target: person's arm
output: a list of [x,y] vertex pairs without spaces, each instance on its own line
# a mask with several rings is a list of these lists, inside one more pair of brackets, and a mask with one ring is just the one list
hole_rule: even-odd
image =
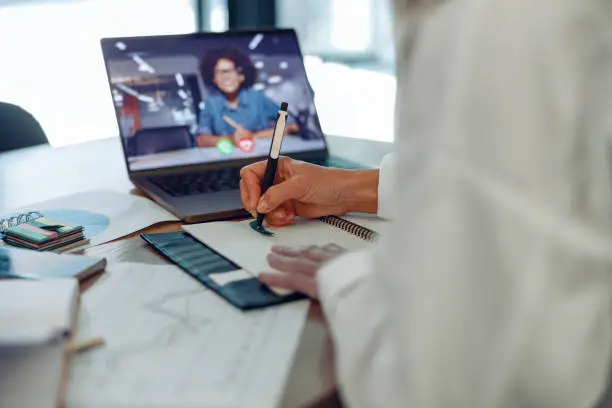
[[317,275],[317,281],[319,296],[333,339],[336,370],[342,396],[350,407],[404,407],[399,382],[401,378],[402,367],[392,329],[393,325],[385,292],[381,287],[373,257],[369,251],[345,254],[324,266]]
[[[254,139],[269,139],[273,137],[274,128],[271,128],[263,130],[254,133]],[[300,129],[298,123],[287,123],[285,129],[285,135],[298,133]]]
[[[279,106],[277,104],[264,94],[260,92],[254,91],[257,92],[255,98],[257,98],[257,102],[259,107],[260,115],[268,121],[271,125],[265,129],[259,130],[254,133],[254,138],[259,139],[267,139],[272,138],[274,130],[273,124],[278,114]],[[285,131],[285,135],[290,134],[297,134],[300,130],[299,126],[295,121],[292,114],[289,113],[287,120]]]
[[[398,70],[398,97],[403,110],[397,127],[406,133],[396,137],[402,186],[398,184],[396,206],[401,213],[378,249],[374,269],[381,272],[379,284],[384,288],[402,368],[398,385],[403,392],[404,405],[412,408],[475,407],[594,407],[607,383],[611,343],[611,185],[607,141],[605,135],[606,112],[612,111],[610,96],[612,63],[599,57],[611,53],[608,31],[612,23],[609,4],[602,2],[574,2],[507,0],[492,2],[454,2],[424,28],[410,70]],[[351,400],[368,400],[368,390],[356,389]],[[345,382],[359,381],[371,374],[363,372],[344,377]]]
[[240,189],[243,206],[248,212],[254,215],[258,212],[266,214],[266,220],[274,225],[285,225],[294,221],[296,216],[310,218],[314,218],[329,215],[342,215],[348,212],[358,212],[376,214],[378,205],[379,169],[351,170],[327,168],[281,156],[278,163],[276,182],[262,197],[261,192],[261,181],[264,177],[266,162],[262,161],[244,167],[241,171]]

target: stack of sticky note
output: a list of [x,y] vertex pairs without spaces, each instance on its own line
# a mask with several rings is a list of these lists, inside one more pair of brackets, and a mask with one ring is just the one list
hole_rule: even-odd
[[63,252],[89,243],[84,234],[82,225],[73,225],[43,217],[5,229],[5,233],[4,241],[11,245],[41,251],[46,251]]

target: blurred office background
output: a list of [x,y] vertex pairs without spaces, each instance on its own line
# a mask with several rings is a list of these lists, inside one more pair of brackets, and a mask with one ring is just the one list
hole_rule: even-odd
[[393,137],[393,110],[395,94],[394,51],[390,11],[386,0],[0,0],[0,101],[21,105],[39,120],[53,146],[63,146],[118,135],[118,130],[99,43],[101,37],[187,33],[197,31],[223,31],[229,28],[296,27],[305,57],[306,69],[313,88],[323,130],[328,134],[391,141]]

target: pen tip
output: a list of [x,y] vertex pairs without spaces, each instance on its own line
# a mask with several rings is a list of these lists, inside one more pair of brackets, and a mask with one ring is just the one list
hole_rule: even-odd
[[275,235],[271,232],[267,230],[262,226],[258,225],[257,221],[256,220],[249,222],[250,227],[255,231],[262,235],[266,236],[270,236],[271,237]]
[[280,110],[286,112],[288,108],[288,103],[286,102],[282,102],[280,108]]

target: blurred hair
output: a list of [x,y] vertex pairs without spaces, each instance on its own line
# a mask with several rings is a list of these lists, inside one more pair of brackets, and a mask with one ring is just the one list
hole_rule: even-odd
[[248,89],[254,84],[257,77],[257,72],[249,56],[235,47],[232,46],[208,51],[202,59],[200,66],[200,70],[204,83],[208,86],[213,87],[218,90],[218,88],[213,81],[215,72],[215,68],[219,60],[224,59],[230,60],[234,63],[236,71],[244,76],[245,79],[241,85],[241,89]]

